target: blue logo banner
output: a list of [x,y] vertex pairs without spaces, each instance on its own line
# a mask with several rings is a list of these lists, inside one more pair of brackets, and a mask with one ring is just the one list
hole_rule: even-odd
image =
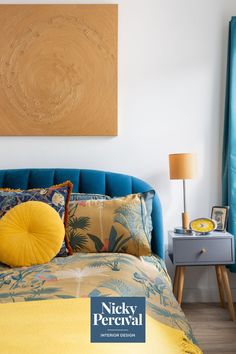
[[108,342],[132,342],[145,343],[145,326],[146,314],[145,309],[146,305],[145,301],[145,297],[93,297],[91,300],[91,343]]

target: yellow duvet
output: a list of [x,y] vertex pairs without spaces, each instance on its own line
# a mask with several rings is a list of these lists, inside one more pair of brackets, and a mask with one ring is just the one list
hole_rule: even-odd
[[146,343],[90,343],[90,299],[69,299],[71,300],[39,301],[27,303],[7,304],[1,305],[0,312],[1,312],[0,323],[1,332],[0,341],[1,354],[91,354],[130,354],[131,352],[137,354],[152,354],[156,353],[165,354],[180,354],[184,353],[195,354],[202,353],[199,349],[187,339],[185,335],[182,331],[171,328],[155,320],[149,315],[146,319]]

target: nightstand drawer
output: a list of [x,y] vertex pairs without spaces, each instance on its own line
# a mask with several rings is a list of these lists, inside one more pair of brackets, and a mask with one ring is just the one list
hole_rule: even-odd
[[173,246],[173,256],[175,264],[191,264],[195,265],[200,264],[225,264],[233,262],[232,240],[229,238],[222,238],[211,240],[213,239],[186,239],[184,240],[175,238]]

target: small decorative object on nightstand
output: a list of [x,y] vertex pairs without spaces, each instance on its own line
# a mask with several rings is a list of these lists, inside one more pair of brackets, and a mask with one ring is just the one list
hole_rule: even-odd
[[190,229],[196,233],[201,235],[208,234],[216,229],[217,225],[216,221],[212,219],[206,218],[197,218],[199,219],[192,220],[190,223]]
[[207,235],[195,235],[193,236],[179,235],[170,230],[169,232],[168,252],[170,258],[175,266],[176,265],[173,289],[175,295],[179,303],[181,305],[184,285],[184,275],[186,266],[201,266],[205,265],[210,266],[215,266],[217,280],[219,291],[220,300],[222,307],[225,307],[225,295],[228,303],[229,314],[232,320],[236,319],[227,270],[225,265],[233,264],[235,262],[234,247],[234,236],[227,232],[218,232],[216,231]]
[[217,226],[216,230],[225,232],[226,230],[228,218],[229,206],[213,206],[212,209],[211,218],[215,220],[217,222]]

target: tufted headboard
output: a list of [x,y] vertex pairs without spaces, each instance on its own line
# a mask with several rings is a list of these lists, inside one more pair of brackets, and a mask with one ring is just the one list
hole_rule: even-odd
[[[108,195],[112,197],[124,196],[129,194],[148,191],[153,188],[145,182],[141,180],[131,176],[123,174],[93,170],[79,169],[11,169],[7,170],[0,170],[0,188],[18,188],[22,189],[37,188],[45,188],[55,184],[59,184],[69,179],[73,184],[73,192],[93,193],[104,194]],[[164,249],[163,230],[162,213],[160,201],[156,194],[154,198],[152,217],[153,224],[152,241],[152,251],[164,259]]]

